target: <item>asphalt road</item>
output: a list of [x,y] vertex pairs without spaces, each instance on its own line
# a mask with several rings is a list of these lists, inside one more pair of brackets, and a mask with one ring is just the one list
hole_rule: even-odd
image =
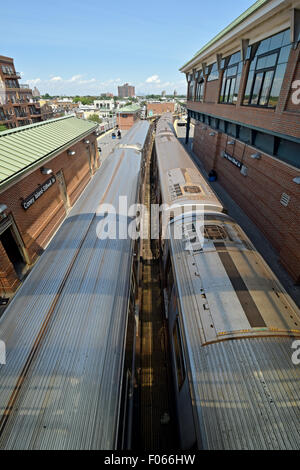
[[[276,275],[284,287],[299,307],[300,307],[300,287],[295,285],[292,279],[280,263],[278,255],[273,247],[267,239],[249,217],[245,213],[237,203],[232,199],[218,181],[210,184],[228,211],[229,215],[241,226],[256,248]],[[207,174],[200,161],[192,151],[194,132],[194,127],[191,126],[190,138],[188,146],[185,145],[186,127],[176,127],[176,131],[179,139],[183,145],[188,151],[197,166],[207,179]]]

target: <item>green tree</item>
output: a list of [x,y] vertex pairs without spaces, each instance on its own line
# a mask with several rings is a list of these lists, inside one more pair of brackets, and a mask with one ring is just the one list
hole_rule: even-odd
[[44,99],[52,99],[53,97],[54,96],[50,96],[47,92],[46,94],[41,96],[43,100]]
[[91,96],[76,96],[73,98],[73,102],[76,103],[80,102],[84,105],[89,105],[93,104],[93,103],[96,98],[97,97]]
[[101,122],[102,124],[102,120],[97,114],[93,114],[87,118],[89,119],[87,120],[95,122],[100,124]]

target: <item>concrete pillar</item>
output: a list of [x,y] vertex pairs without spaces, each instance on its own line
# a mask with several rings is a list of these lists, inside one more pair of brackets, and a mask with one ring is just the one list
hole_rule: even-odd
[[186,138],[185,143],[188,144],[189,142],[190,125],[190,123],[191,119],[189,115],[188,116],[186,130]]

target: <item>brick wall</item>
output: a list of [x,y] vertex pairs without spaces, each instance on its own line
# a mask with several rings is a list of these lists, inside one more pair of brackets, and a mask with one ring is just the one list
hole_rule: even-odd
[[[41,174],[41,169],[37,169],[17,183],[1,193],[1,202],[7,205],[8,209],[5,213],[12,216],[20,234],[31,264],[35,261],[59,226],[66,215],[66,210],[60,189],[58,179],[26,212],[21,205],[21,201],[35,191],[39,185],[45,182],[49,177]],[[63,172],[70,204],[73,205],[91,178],[91,173],[87,147],[82,141],[71,147],[77,153],[73,156],[69,156],[66,151],[62,153],[45,164],[46,168],[51,168],[55,176],[61,169]],[[14,269],[7,256],[0,241],[0,287],[3,282],[8,290],[13,291],[19,283]],[[95,150],[96,138],[92,133],[88,138],[90,142],[90,147],[95,146],[92,155]]]
[[126,114],[125,117],[121,114],[117,114],[117,124],[121,130],[129,130],[135,123],[138,118],[138,115],[136,114]]
[[296,49],[292,49],[290,55],[278,103],[276,109],[267,109],[245,106],[241,105],[247,80],[248,74],[249,62],[243,68],[242,77],[240,87],[238,101],[236,105],[218,104],[222,78],[221,72],[219,80],[206,83],[205,88],[205,95],[203,103],[192,101],[188,101],[187,106],[188,109],[208,114],[265,129],[265,130],[300,138],[300,121],[299,117],[300,109],[300,105],[293,105],[292,100],[292,83],[296,80],[300,80],[300,44]]
[[169,112],[174,113],[175,109],[175,104],[170,102],[171,103],[165,102],[167,103],[161,102],[163,103],[148,103],[147,106],[147,116],[149,116],[149,112],[151,112],[152,110],[153,115],[161,115],[167,112]]
[[[213,168],[217,171],[220,183],[267,237],[277,251],[281,262],[295,281],[300,282],[300,187],[292,181],[299,174],[299,170],[272,157],[261,152],[262,157],[259,161],[253,159],[249,156],[258,150],[239,141],[233,146],[226,145],[228,141],[235,140],[223,133],[215,131],[206,125],[199,123],[195,126],[194,149],[195,153],[203,163],[208,172]],[[221,157],[221,152],[225,151],[244,163],[248,170],[248,174],[245,178],[238,168],[227,160]],[[281,197],[284,192],[291,198],[288,207],[284,207],[280,202]],[[216,136],[209,136],[210,132],[215,132]]]

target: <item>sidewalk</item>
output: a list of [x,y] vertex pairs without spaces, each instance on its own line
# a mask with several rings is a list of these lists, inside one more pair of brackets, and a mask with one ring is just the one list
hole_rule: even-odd
[[101,155],[100,155],[102,163],[113,151],[116,146],[122,143],[122,140],[125,136],[128,131],[126,131],[122,130],[121,132],[122,138],[120,139],[117,138],[113,140],[111,135],[113,132],[117,133],[117,129],[112,129],[101,135],[97,140],[97,144],[101,149]]

